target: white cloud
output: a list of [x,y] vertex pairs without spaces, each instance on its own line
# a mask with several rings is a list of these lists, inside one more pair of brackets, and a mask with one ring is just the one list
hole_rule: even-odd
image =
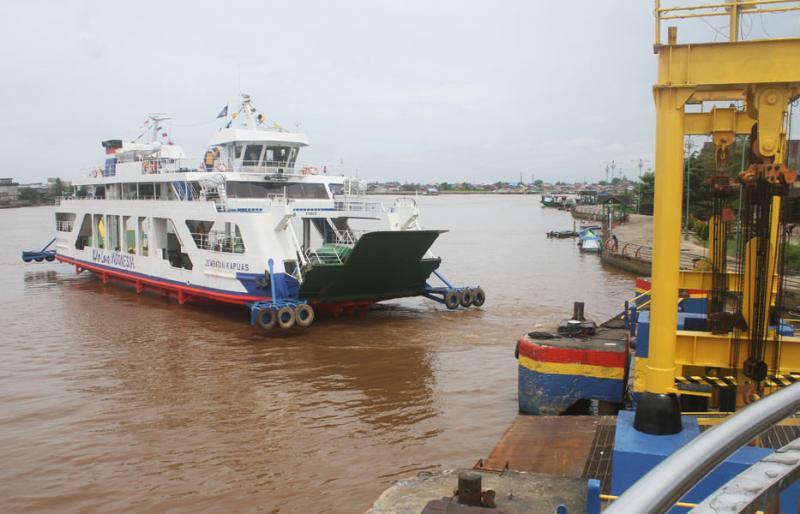
[[[241,89],[254,95],[256,105],[287,128],[299,122],[313,144],[303,160],[332,163],[343,159],[349,169],[371,179],[491,181],[535,172],[565,179],[603,178],[605,161],[652,152],[654,118],[649,87],[655,78],[655,59],[652,54],[651,9],[638,2],[615,1],[583,4],[580,17],[569,4],[511,1],[492,8],[478,1],[406,2],[229,2],[222,10],[218,2],[202,1],[184,4],[145,0],[135,3],[59,3],[13,2],[0,21],[0,57],[4,64],[0,134],[7,166],[23,182],[58,174],[68,177],[102,160],[100,140],[112,137],[131,138],[147,112],[166,111],[173,117],[166,130],[193,156],[200,156],[216,125],[210,122],[225,102],[233,100]],[[23,149],[38,148],[35,159]],[[247,13],[245,17],[231,18],[226,13]]]

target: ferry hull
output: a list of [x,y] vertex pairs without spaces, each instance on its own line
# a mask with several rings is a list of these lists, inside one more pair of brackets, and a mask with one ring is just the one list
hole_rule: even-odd
[[65,263],[74,265],[77,272],[86,271],[94,273],[105,283],[110,280],[120,281],[133,285],[139,294],[146,289],[162,291],[176,297],[179,303],[184,303],[188,301],[213,301],[239,305],[244,305],[250,302],[270,300],[269,295],[260,295],[244,294],[198,286],[192,286],[182,283],[166,279],[129,271],[124,271],[116,268],[69,257],[56,253],[56,260]]

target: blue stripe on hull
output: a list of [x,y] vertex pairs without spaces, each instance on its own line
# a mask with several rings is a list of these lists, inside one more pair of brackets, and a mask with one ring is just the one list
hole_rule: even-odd
[[[185,282],[172,280],[167,278],[137,272],[122,268],[119,268],[64,255],[63,257],[80,264],[99,268],[130,276],[143,278],[154,281],[177,286],[189,287],[206,291],[231,295],[236,295],[246,297],[257,295],[268,298],[272,292],[268,289],[258,289],[255,284],[255,276],[262,277],[264,274],[252,274],[252,276],[240,278],[238,273],[237,278],[246,290],[245,292],[233,290],[213,288],[194,284],[187,285]],[[284,276],[283,280],[285,284],[282,289],[287,292],[291,291],[291,281],[297,282],[294,278],[284,273],[276,273],[276,282],[281,283],[280,276]],[[280,286],[278,292],[280,295],[281,290]]]
[[563,374],[546,374],[535,372],[521,365],[518,368],[518,399],[520,412],[537,415],[554,415],[563,413],[567,408],[580,399],[592,399],[613,402],[622,402],[623,385],[621,379],[612,379]]

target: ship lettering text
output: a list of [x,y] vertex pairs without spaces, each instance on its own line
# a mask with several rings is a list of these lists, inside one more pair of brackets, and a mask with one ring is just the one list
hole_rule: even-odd
[[249,263],[227,262],[219,260],[213,259],[205,259],[205,266],[208,268],[215,268],[227,270],[233,270],[241,272],[245,272],[249,271]]
[[109,265],[131,269],[135,269],[134,259],[134,255],[124,254],[116,252],[107,253],[93,248],[92,255],[92,260],[100,264]]

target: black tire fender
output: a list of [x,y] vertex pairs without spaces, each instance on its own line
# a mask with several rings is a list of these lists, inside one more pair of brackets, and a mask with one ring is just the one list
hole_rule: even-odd
[[277,310],[277,322],[280,327],[284,329],[288,329],[294,326],[296,321],[295,310],[288,306],[284,306]]
[[444,295],[444,302],[445,306],[449,309],[457,309],[461,302],[461,298],[459,292],[454,289],[448,289]]
[[460,293],[460,305],[466,308],[470,307],[474,301],[474,293],[472,289],[465,288]]
[[299,327],[306,328],[310,326],[314,322],[315,318],[315,314],[314,310],[310,305],[306,304],[300,304],[295,310],[295,322]]
[[486,295],[484,291],[481,287],[477,287],[472,289],[473,299],[472,304],[477,307],[481,307],[485,303]]
[[261,307],[256,314],[256,321],[260,327],[266,330],[272,329],[276,324],[277,320],[277,316],[276,312],[272,309],[268,307]]

